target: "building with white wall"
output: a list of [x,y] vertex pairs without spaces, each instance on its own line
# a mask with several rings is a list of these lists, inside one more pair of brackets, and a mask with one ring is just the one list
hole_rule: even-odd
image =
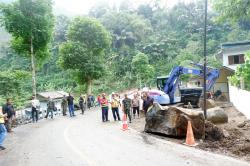
[[234,71],[236,70],[238,65],[243,64],[245,61],[244,57],[247,52],[250,51],[250,41],[241,41],[239,42],[223,43],[221,46],[221,53],[223,62],[223,66],[227,67],[234,70]]

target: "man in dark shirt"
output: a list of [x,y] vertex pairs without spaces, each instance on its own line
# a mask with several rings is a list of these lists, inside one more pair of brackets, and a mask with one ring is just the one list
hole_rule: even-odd
[[67,99],[68,103],[69,112],[70,116],[71,117],[75,116],[74,111],[74,98],[75,97],[71,96],[70,92],[69,95]]
[[7,114],[7,118],[5,120],[5,125],[8,132],[12,132],[11,127],[12,129],[12,121],[15,115],[14,106],[13,107],[12,102],[10,98],[9,99],[8,97],[7,102],[3,107],[3,114]]
[[92,102],[92,98],[91,95],[88,95],[87,100],[87,105],[88,109],[90,109],[92,105],[91,106]]
[[132,101],[129,97],[128,99],[128,95],[126,94],[125,93],[125,98],[123,99],[122,104],[123,111],[127,118],[128,115],[129,119],[129,123],[131,123],[131,112],[130,114],[132,106]]
[[67,108],[67,99],[65,94],[62,100],[61,106],[62,108],[63,116],[64,116],[68,115],[66,114]]
[[85,108],[85,98],[82,94],[79,99],[79,105],[82,112],[82,114],[84,114]]
[[143,109],[145,113],[145,116],[147,112],[149,107],[153,105],[154,99],[149,96],[147,92],[145,94],[145,98],[143,100]]
[[55,104],[53,100],[49,97],[48,98],[47,109],[47,113],[45,117],[46,119],[48,116],[50,112],[51,114],[51,119],[53,119],[53,112],[55,109]]

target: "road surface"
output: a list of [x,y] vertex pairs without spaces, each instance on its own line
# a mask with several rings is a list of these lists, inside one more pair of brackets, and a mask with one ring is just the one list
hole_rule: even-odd
[[192,166],[243,166],[249,166],[250,164],[236,159],[199,150],[170,142],[164,141],[145,134],[139,133],[131,129],[128,131],[121,131],[121,123],[112,121],[107,123],[101,123],[100,111],[97,110],[93,111],[87,111],[85,115],[78,115],[74,118],[64,117],[57,117],[53,120],[44,120],[40,121],[36,124],[28,124],[14,129],[14,133],[9,134],[5,143],[7,150],[0,152],[0,166],[164,166],[168,165],[173,166],[181,166],[185,165]]

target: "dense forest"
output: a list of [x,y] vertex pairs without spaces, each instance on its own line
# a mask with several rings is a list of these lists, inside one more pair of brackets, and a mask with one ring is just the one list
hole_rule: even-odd
[[[163,7],[159,0],[154,0],[150,3],[140,5],[135,7],[132,0],[126,0],[121,3],[119,7],[111,7],[104,3],[99,3],[90,10],[88,16],[95,22],[91,22],[99,27],[102,26],[108,31],[111,42],[109,47],[102,52],[94,52],[94,54],[102,53],[104,57],[102,63],[96,59],[97,66],[103,65],[100,69],[101,73],[97,74],[93,81],[92,93],[97,94],[101,92],[121,91],[121,90],[143,86],[155,87],[155,77],[169,74],[173,66],[178,65],[189,66],[191,62],[203,63],[203,38],[204,16],[204,2],[199,0],[186,4],[181,2],[170,8]],[[36,65],[37,91],[62,90],[69,92],[73,92],[77,94],[86,93],[88,87],[86,80],[79,79],[78,74],[74,69],[63,67],[62,63],[63,53],[67,54],[67,51],[62,51],[69,39],[74,39],[71,34],[72,26],[77,19],[66,15],[58,15],[54,17],[54,27],[52,39],[49,45],[49,55]],[[14,99],[16,105],[20,106],[24,105],[25,101],[31,97],[32,93],[31,63],[29,58],[20,54],[10,46],[10,35],[5,31],[3,26],[0,32],[0,105],[4,102],[5,98],[10,97]],[[250,37],[250,22],[248,18],[242,19],[218,19],[218,15],[221,15],[220,10],[223,10],[219,0],[214,8],[212,3],[208,13],[208,31],[207,42],[208,66],[220,67],[222,63],[219,54],[221,43],[248,40]],[[95,56],[88,54],[90,58]],[[95,41],[98,42],[98,36]]]

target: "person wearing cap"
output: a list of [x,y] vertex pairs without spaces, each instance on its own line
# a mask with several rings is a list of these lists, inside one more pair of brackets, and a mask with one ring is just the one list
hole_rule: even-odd
[[2,110],[2,108],[0,108],[0,151],[7,149],[3,146],[3,143],[7,135],[7,130],[5,126],[5,120],[7,117],[7,113],[4,114]]
[[104,92],[102,95],[102,99],[101,97],[100,102],[102,110],[102,121],[105,122],[109,121],[108,118],[108,101],[106,97],[106,95]]

